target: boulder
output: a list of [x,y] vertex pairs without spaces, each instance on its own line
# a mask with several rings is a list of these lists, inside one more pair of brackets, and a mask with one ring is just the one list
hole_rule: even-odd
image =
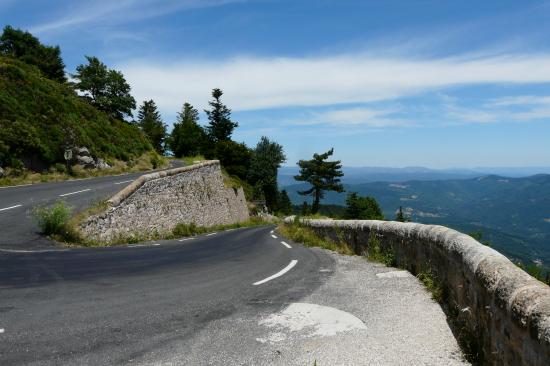
[[109,169],[112,167],[102,159],[100,158],[98,158],[96,162],[96,167],[99,169]]
[[88,148],[84,147],[78,147],[74,149],[73,152],[75,156],[82,156],[91,157],[91,153],[89,152]]
[[77,164],[81,165],[85,168],[87,169],[91,169],[96,168],[96,163],[94,159],[92,157],[88,156],[80,156],[80,155],[76,157],[76,160]]

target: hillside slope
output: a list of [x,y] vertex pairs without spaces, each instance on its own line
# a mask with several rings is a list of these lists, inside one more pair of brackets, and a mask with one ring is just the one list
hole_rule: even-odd
[[[509,178],[491,175],[472,179],[455,180],[390,182],[378,182],[344,186],[347,191],[375,197],[383,209],[386,218],[391,219],[395,218],[395,211],[401,206],[412,216],[412,220],[416,222],[438,224],[448,226],[464,232],[483,230],[485,240],[490,240],[496,249],[511,257],[527,261],[542,259],[546,264],[550,264],[550,175],[539,175],[523,178]],[[322,203],[344,205],[346,195],[329,192]],[[303,189],[304,185],[286,187],[293,202],[298,203],[303,202],[303,197],[296,194],[297,190]]]
[[93,156],[109,160],[113,159],[126,160],[138,156],[151,149],[151,145],[138,128],[122,121],[109,119],[106,114],[96,109],[81,99],[67,86],[42,77],[39,71],[34,67],[10,58],[0,57],[0,166],[24,166],[30,170],[40,171],[57,162],[64,162],[63,152],[66,145],[79,146],[87,146]]

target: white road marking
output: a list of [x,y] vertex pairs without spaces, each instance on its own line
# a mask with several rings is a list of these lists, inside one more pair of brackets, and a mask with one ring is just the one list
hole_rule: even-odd
[[155,243],[151,245],[155,246],[159,246],[162,244],[158,243]]
[[131,244],[127,245],[127,247],[132,248],[139,247],[143,247],[147,245],[144,244]]
[[4,329],[2,328],[0,328],[0,334],[4,333]]
[[191,237],[187,238],[180,239],[177,241],[181,242],[195,239],[195,237]]
[[286,247],[290,249],[292,248],[289,244],[283,241],[281,241],[281,245],[282,244]]
[[270,234],[273,234],[274,232],[274,230],[272,230],[271,229]]
[[37,253],[54,252],[58,252],[67,251],[70,249],[63,249],[43,250],[20,250],[4,249],[0,249],[0,252],[13,253]]
[[133,182],[133,180],[125,180],[127,181],[123,181],[114,183],[116,185],[118,185],[126,183]]
[[277,236],[273,235],[271,235],[272,238],[277,239]]
[[204,236],[210,236],[218,234],[216,233],[218,232],[214,232],[212,233],[207,234]]
[[83,190],[82,190],[74,192],[63,194],[59,195],[59,197],[62,197],[76,194],[89,191],[92,189],[85,189]]
[[17,205],[5,208],[0,209],[0,211],[3,211],[19,207],[23,206],[20,204],[18,205]]
[[227,229],[224,231],[233,231],[237,229],[234,228],[229,228],[231,229]]
[[260,285],[267,282],[279,277],[283,275],[291,269],[296,265],[298,261],[296,260],[292,260],[285,268],[275,274],[264,279],[260,281],[253,283],[253,285]]

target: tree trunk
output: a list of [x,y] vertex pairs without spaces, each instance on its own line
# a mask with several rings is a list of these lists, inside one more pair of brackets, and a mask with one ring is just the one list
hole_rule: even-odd
[[314,195],[314,199],[312,207],[312,214],[314,214],[318,213],[320,204],[320,197],[321,193],[320,189],[316,189]]

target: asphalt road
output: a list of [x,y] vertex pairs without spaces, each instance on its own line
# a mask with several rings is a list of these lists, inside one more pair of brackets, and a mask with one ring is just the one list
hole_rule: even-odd
[[[156,349],[169,342],[179,341],[192,343],[194,334],[208,323],[251,307],[278,310],[281,304],[299,300],[321,284],[324,274],[318,269],[333,265],[330,257],[299,246],[288,248],[270,234],[271,227],[264,226],[218,233],[183,241],[166,241],[137,246],[25,253],[0,253],[0,365],[88,364],[92,365],[127,364],[139,357],[153,357]],[[297,261],[295,266],[279,277],[258,285],[254,285],[287,267],[293,261]],[[215,347],[204,352],[216,352]]]
[[[44,183],[31,185],[10,187],[0,187],[0,250],[5,249],[25,250],[30,249],[47,249],[55,247],[55,243],[41,235],[32,216],[33,207],[44,205],[50,205],[59,200],[63,200],[75,210],[81,210],[93,203],[111,196],[123,188],[132,181],[147,172],[142,172],[116,176],[109,176],[60,182]],[[181,161],[173,161],[170,165],[174,167],[182,165]]]

